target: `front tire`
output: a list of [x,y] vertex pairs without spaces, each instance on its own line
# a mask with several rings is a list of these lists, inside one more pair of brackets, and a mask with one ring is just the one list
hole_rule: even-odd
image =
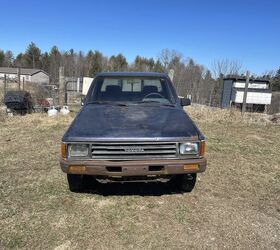
[[195,173],[193,174],[184,174],[175,176],[171,181],[175,186],[175,187],[181,191],[186,192],[191,192],[195,186],[197,174]]
[[84,191],[85,186],[85,182],[84,177],[83,175],[75,174],[67,174],[68,186],[69,184],[69,190],[72,192],[80,192]]

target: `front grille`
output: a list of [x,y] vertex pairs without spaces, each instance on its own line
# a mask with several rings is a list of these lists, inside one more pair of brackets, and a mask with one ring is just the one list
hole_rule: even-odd
[[108,142],[98,142],[91,145],[92,158],[97,159],[141,159],[150,158],[148,159],[155,158],[177,158],[177,144],[170,142]]

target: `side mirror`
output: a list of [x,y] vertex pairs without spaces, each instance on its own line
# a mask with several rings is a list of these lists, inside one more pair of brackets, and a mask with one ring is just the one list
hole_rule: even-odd
[[181,106],[187,106],[191,105],[191,100],[189,98],[183,97],[185,98],[180,99],[181,103]]

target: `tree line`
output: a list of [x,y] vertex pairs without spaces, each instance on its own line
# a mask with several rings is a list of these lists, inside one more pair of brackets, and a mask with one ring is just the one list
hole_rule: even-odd
[[[214,61],[210,70],[204,66],[196,63],[193,59],[184,57],[180,52],[173,50],[165,49],[160,52],[156,59],[152,58],[148,58],[138,55],[135,58],[132,63],[128,63],[126,57],[120,53],[109,57],[104,55],[99,50],[85,52],[72,49],[68,51],[60,51],[57,46],[53,46],[49,52],[42,52],[35,43],[31,42],[27,47],[24,53],[20,53],[15,56],[11,50],[6,51],[0,50],[0,67],[11,67],[34,68],[42,69],[50,74],[50,79],[51,83],[57,84],[59,79],[59,67],[64,66],[65,76],[72,77],[94,77],[98,72],[107,71],[150,71],[170,73],[172,69],[174,77],[173,81],[179,95],[183,96],[190,95],[193,102],[214,106],[220,106],[222,87],[222,79],[226,76],[232,76],[236,77],[243,76],[242,71],[242,64],[238,61],[226,59]],[[274,90],[280,91],[280,67],[276,74],[270,72],[261,77],[271,80],[273,85]]]

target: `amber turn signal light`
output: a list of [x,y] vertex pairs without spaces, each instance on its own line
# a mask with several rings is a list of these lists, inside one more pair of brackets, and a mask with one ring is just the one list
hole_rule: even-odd
[[200,150],[199,154],[200,156],[204,156],[205,154],[205,148],[206,146],[205,141],[201,141],[200,144]]
[[61,146],[61,156],[62,158],[66,158],[67,156],[67,148],[66,144],[62,143]]
[[184,170],[187,171],[195,171],[199,170],[199,168],[198,164],[186,164],[188,165],[184,165]]
[[69,166],[69,172],[72,173],[81,173],[86,172],[86,168],[85,166],[73,165],[71,166]]

